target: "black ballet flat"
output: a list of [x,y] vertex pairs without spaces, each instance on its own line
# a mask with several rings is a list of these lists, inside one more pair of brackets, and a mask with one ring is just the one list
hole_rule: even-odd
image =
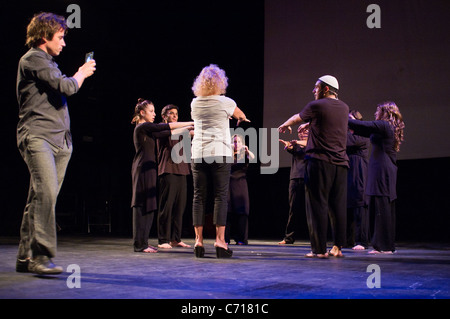
[[221,247],[216,247],[216,254],[217,258],[231,258],[233,253],[231,249],[225,249]]
[[194,250],[195,257],[199,258],[203,258],[205,253],[205,250],[203,246],[196,246],[195,245]]

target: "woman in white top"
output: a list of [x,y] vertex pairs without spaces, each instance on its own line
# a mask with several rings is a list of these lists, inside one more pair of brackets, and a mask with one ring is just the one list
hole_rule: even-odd
[[208,190],[212,190],[211,196],[213,196],[214,208],[213,222],[216,226],[216,237],[215,244],[217,258],[228,258],[232,256],[232,252],[225,241],[225,231],[227,216],[227,200],[232,159],[232,151],[229,120],[232,117],[238,120],[238,124],[243,121],[248,121],[244,113],[238,108],[233,100],[224,96],[229,82],[224,71],[216,65],[212,64],[203,69],[194,82],[192,89],[195,96],[191,104],[191,115],[194,122],[194,137],[192,143],[192,171],[194,188],[193,209],[193,222],[196,237],[194,251],[196,257],[203,257],[205,252],[203,245],[203,227],[205,219],[205,212],[208,200]]

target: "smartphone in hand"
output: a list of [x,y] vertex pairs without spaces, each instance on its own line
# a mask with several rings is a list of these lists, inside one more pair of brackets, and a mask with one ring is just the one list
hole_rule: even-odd
[[91,52],[87,53],[85,57],[85,61],[86,63],[93,59],[94,57],[94,52]]

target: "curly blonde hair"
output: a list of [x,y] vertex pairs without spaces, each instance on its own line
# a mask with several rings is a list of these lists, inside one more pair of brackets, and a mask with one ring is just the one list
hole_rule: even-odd
[[203,68],[201,72],[197,77],[193,83],[192,90],[195,96],[205,96],[225,94],[228,83],[228,79],[225,74],[225,71],[221,69],[215,64],[211,64],[208,66]]
[[389,102],[380,103],[377,107],[375,114],[375,120],[382,120],[386,121],[390,123],[394,129],[395,138],[395,142],[394,146],[397,153],[400,149],[400,145],[404,138],[404,131],[405,125],[403,121],[402,116],[398,107],[394,102],[388,101]]

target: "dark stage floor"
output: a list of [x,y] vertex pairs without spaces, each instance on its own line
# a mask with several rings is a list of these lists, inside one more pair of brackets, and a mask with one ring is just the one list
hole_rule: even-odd
[[[195,259],[191,248],[175,248],[154,254],[134,253],[128,238],[81,236],[60,236],[58,240],[58,254],[53,262],[64,267],[65,273],[51,277],[40,277],[32,274],[15,272],[15,262],[17,247],[17,238],[0,238],[0,299],[193,299],[349,299],[450,299],[450,251],[447,245],[440,244],[398,243],[398,252],[393,255],[370,255],[366,252],[360,252],[344,249],[345,258],[313,259],[304,258],[304,254],[310,251],[308,242],[303,241],[290,246],[279,246],[275,240],[251,240],[248,246],[230,246],[234,251],[234,258],[226,260],[215,258],[212,239],[206,241],[206,259]],[[370,265],[379,266],[379,272],[372,272]],[[78,271],[74,272],[69,265],[74,265]],[[380,287],[368,288],[376,284],[380,283]],[[193,244],[193,240],[185,240],[186,243]],[[156,244],[156,240],[152,239],[150,244]],[[81,287],[69,288],[77,284]]]

